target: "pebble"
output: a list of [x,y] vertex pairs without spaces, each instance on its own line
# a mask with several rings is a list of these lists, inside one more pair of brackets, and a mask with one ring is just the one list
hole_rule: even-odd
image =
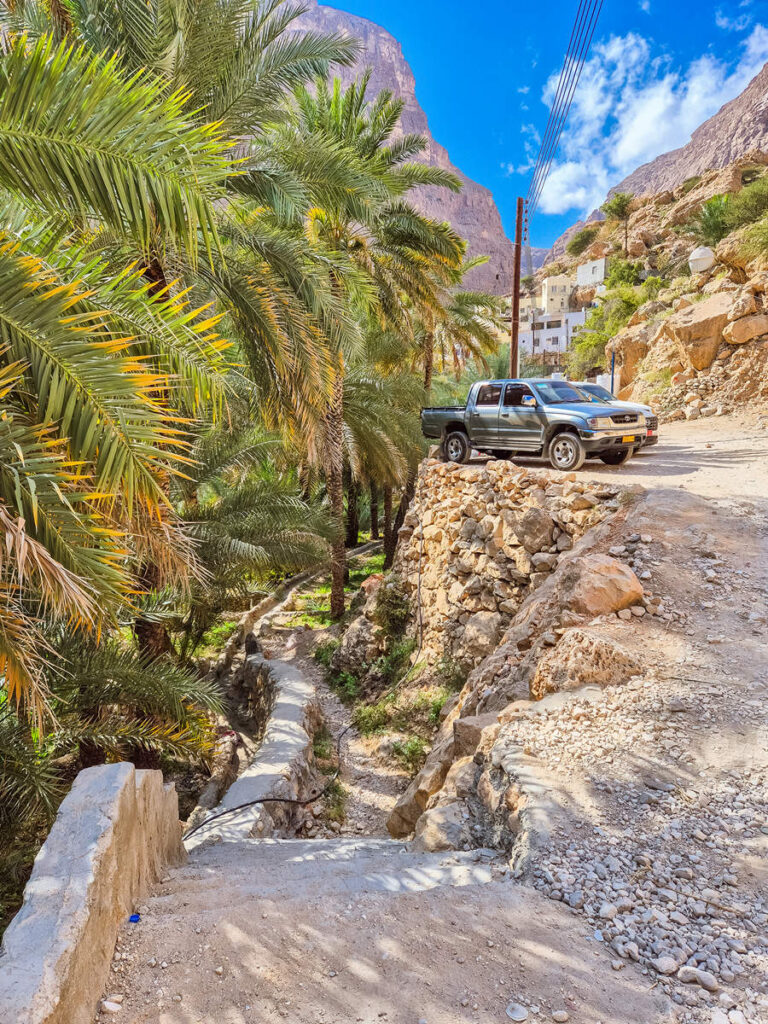
[[672,975],[677,971],[678,965],[674,958],[667,956],[661,956],[656,959],[651,961],[652,965],[656,970],[659,973],[663,975]]
[[117,1014],[122,1010],[122,1006],[118,1003],[108,1000],[102,1000],[100,1006],[101,1012],[109,1014]]
[[677,974],[678,981],[688,984],[697,984],[709,991],[714,992],[718,990],[720,986],[715,976],[708,971],[685,965],[680,968]]
[[566,1024],[569,1020],[569,1015],[567,1011],[563,1010],[557,1010],[552,1013],[552,1020],[558,1024]]
[[528,1019],[528,1012],[526,1008],[520,1004],[512,1002],[506,1007],[506,1016],[513,1021],[522,1022]]
[[219,966],[217,966],[214,971],[215,974],[220,976],[223,975],[224,971],[223,967]]

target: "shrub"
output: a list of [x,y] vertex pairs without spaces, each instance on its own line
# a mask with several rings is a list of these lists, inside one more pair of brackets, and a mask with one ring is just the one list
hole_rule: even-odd
[[343,672],[331,677],[329,681],[329,685],[345,703],[350,703],[357,699],[359,695],[359,682],[355,676],[347,672]]
[[397,638],[403,635],[407,626],[411,613],[411,606],[400,578],[393,574],[385,580],[379,589],[377,596],[374,614],[374,619],[388,637]]
[[390,644],[385,654],[377,660],[376,667],[380,672],[387,683],[391,685],[400,681],[410,657],[417,645],[416,640],[412,638],[405,638]]
[[610,271],[607,279],[606,284],[609,289],[619,287],[623,285],[633,286],[639,283],[640,279],[640,275],[643,267],[641,262],[634,262],[626,260],[612,260],[610,266]]
[[572,346],[566,357],[566,363],[569,374],[573,379],[582,379],[592,368],[604,366],[605,357],[605,346],[628,322],[634,312],[647,300],[643,288],[634,288],[623,285],[608,292],[598,307],[590,312],[584,325],[575,338]]
[[314,658],[328,671],[334,654],[340,645],[340,641],[334,638],[330,638],[318,644],[314,652]]
[[728,231],[732,231],[748,224],[753,224],[760,220],[768,211],[768,177],[762,177],[745,187],[738,193],[730,197],[727,206],[727,214],[726,218]]
[[390,695],[371,705],[360,704],[354,710],[351,721],[362,735],[371,735],[381,731],[389,724],[391,717],[391,710],[394,698]]
[[569,241],[566,246],[566,250],[568,254],[575,257],[581,255],[595,240],[599,234],[601,229],[599,225],[588,225],[577,232]]
[[689,178],[685,181],[683,183],[681,187],[681,192],[683,196],[687,195],[689,193],[700,183],[702,179],[701,175],[697,175]]
[[729,215],[732,198],[728,195],[716,195],[703,204],[698,214],[688,225],[701,243],[708,246],[714,246],[730,232]]
[[424,740],[418,737],[412,737],[405,741],[398,741],[393,744],[393,753],[408,771],[414,774],[422,767],[426,758],[427,748]]
[[447,690],[451,693],[456,693],[460,692],[466,682],[468,673],[465,667],[458,661],[448,655],[443,655],[438,662],[435,668],[435,672],[439,676]]

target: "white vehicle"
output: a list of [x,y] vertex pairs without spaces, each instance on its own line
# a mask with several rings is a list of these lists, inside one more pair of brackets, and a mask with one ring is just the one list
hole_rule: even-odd
[[657,416],[649,406],[639,403],[623,401],[616,399],[607,388],[595,383],[585,381],[583,382],[570,382],[590,397],[603,403],[626,409],[627,411],[644,414],[646,421],[647,435],[642,448],[658,444],[659,438],[658,426],[659,422]]

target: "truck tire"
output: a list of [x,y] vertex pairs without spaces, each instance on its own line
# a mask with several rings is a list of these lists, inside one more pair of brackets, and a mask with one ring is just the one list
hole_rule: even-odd
[[606,465],[614,466],[623,465],[631,458],[634,453],[634,448],[628,448],[624,449],[619,449],[602,453],[599,457]]
[[443,443],[443,450],[445,461],[460,464],[464,464],[469,460],[471,453],[471,447],[468,436],[462,431],[457,430],[448,434]]
[[559,471],[568,472],[575,471],[581,468],[586,458],[586,453],[580,438],[575,434],[568,432],[564,432],[554,436],[549,446],[549,460],[552,467]]

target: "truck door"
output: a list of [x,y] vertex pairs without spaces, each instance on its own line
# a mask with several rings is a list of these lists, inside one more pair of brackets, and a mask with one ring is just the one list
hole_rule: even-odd
[[534,450],[541,447],[544,427],[543,415],[538,408],[523,405],[523,398],[535,398],[531,389],[522,382],[513,382],[505,385],[503,402],[499,419],[499,447],[511,450]]
[[502,384],[484,384],[479,388],[473,405],[469,412],[469,436],[474,447],[481,447],[487,444],[492,446],[496,444],[497,440],[499,417],[499,411],[502,389]]

